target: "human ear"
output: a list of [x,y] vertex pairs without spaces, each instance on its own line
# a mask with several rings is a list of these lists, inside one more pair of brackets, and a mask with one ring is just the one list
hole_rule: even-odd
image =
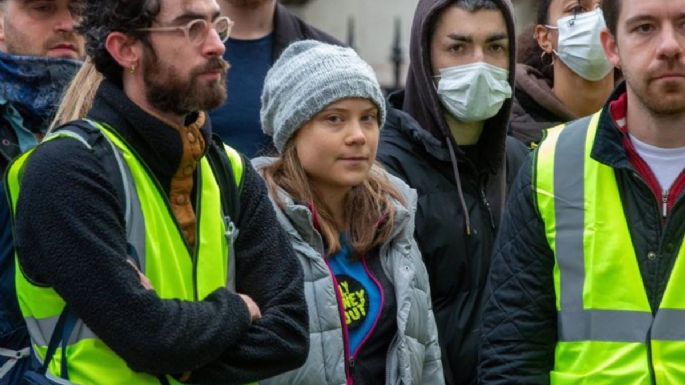
[[140,41],[134,39],[123,33],[119,32],[113,32],[108,35],[105,43],[105,47],[114,60],[123,68],[134,71],[138,65],[142,54]]
[[600,41],[604,50],[606,56],[610,63],[612,63],[615,67],[620,69],[621,67],[618,45],[615,38],[608,29],[604,29],[600,34]]
[[539,46],[544,52],[548,54],[552,54],[554,49],[553,43],[551,38],[549,29],[542,25],[538,24],[534,30],[534,36]]

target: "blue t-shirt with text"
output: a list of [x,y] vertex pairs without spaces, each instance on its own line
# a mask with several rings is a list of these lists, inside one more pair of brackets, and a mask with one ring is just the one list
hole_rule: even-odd
[[348,242],[341,236],[342,249],[329,260],[329,264],[338,284],[343,306],[345,321],[348,331],[348,337],[351,356],[354,356],[364,340],[372,333],[382,308],[383,297],[379,285],[366,266],[363,259],[352,259]]

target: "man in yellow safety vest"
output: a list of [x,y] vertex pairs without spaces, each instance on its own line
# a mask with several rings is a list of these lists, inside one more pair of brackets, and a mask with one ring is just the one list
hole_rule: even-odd
[[62,384],[245,384],[298,367],[306,359],[308,343],[307,317],[301,268],[275,215],[260,177],[238,153],[211,136],[211,125],[204,112],[223,103],[226,96],[225,76],[228,66],[221,57],[233,21],[221,15],[216,0],[86,1],[80,27],[85,36],[88,55],[104,79],[97,89],[88,117],[61,127],[33,151],[15,160],[5,177],[14,218],[17,255],[16,293],[40,370],[29,374]]
[[[685,0],[604,0],[607,27],[599,35],[607,58],[622,71],[626,82],[618,86],[602,110],[593,115],[550,130],[523,170],[511,197],[496,248],[490,278],[484,325],[480,368],[481,384],[519,384],[668,385],[685,383],[685,250],[683,246],[685,227]],[[584,25],[579,15],[574,25]]]

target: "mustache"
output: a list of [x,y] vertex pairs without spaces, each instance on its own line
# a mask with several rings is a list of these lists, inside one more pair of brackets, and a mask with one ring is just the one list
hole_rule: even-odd
[[199,75],[206,72],[220,70],[224,75],[230,67],[230,65],[227,61],[220,57],[212,57],[205,65],[199,68],[194,71],[193,75]]
[[80,46],[78,39],[78,35],[74,32],[66,31],[61,33],[54,37],[52,37],[46,41],[45,46],[47,48],[51,48],[57,45],[61,44],[65,44],[65,43],[74,45],[79,50]]

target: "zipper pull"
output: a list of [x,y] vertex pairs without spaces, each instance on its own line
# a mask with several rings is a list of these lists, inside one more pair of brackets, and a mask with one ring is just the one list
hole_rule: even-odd
[[666,218],[668,214],[668,202],[669,194],[668,190],[667,190],[663,192],[662,197],[662,212],[663,218]]
[[481,188],[480,191],[482,202],[486,209],[488,213],[489,218],[492,229],[495,230],[496,228],[494,217],[493,213],[492,212],[491,207],[486,195],[485,191]]

